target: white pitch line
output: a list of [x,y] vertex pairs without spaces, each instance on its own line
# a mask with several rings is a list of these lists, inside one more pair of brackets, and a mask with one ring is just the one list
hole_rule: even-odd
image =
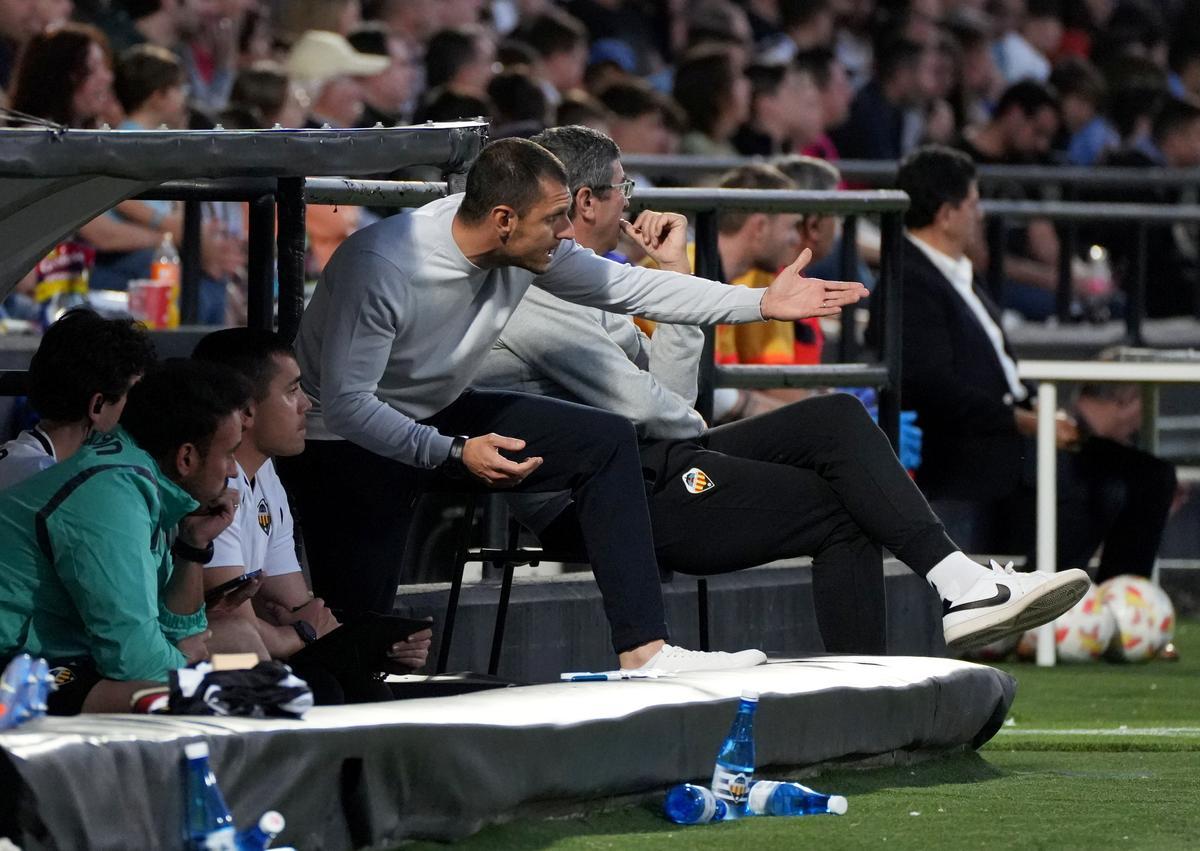
[[1023,729],[1017,726],[1001,728],[998,735],[1071,736],[1158,736],[1166,737],[1177,736],[1200,736],[1200,727],[1173,727],[1139,728],[1121,727],[1115,728],[1077,729]]

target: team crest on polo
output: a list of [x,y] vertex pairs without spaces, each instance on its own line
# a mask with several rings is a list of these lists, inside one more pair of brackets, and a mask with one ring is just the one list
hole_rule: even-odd
[[270,535],[272,524],[272,515],[270,507],[265,498],[260,498],[257,507],[257,515],[258,523],[264,534]]
[[75,679],[75,673],[68,667],[56,667],[50,669],[48,673],[51,676],[56,687],[60,687],[66,685]]
[[713,488],[715,484],[703,471],[698,468],[693,468],[683,474],[682,479],[685,488],[689,493],[696,494],[702,493]]

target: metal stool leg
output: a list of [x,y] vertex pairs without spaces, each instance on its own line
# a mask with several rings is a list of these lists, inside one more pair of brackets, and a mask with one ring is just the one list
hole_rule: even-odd
[[[498,601],[488,671],[489,675],[496,675],[502,650],[503,638],[515,569],[515,565],[511,562],[503,562],[503,576],[500,596]],[[517,549],[519,534],[519,529],[515,523],[510,521],[507,546],[508,551],[512,552]]]
[[709,605],[707,580],[700,577],[697,581],[697,595],[699,642],[700,651],[710,651],[709,632]]
[[454,572],[441,634],[438,659],[435,674],[445,673],[448,665],[456,614],[461,591],[471,531],[475,512],[476,500],[473,495],[468,497],[464,514],[463,526],[455,552]]

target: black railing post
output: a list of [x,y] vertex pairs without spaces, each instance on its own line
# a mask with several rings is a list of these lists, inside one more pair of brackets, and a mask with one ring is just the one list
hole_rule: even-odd
[[249,207],[247,282],[248,301],[247,308],[247,326],[271,330],[274,326],[275,240],[275,199],[273,195],[263,195],[251,201]]
[[1143,323],[1145,313],[1147,274],[1148,229],[1145,221],[1139,221],[1136,226],[1135,274],[1129,288],[1126,322],[1126,335],[1128,344],[1132,346],[1144,346]]
[[277,254],[279,297],[279,334],[289,342],[293,341],[297,332],[304,305],[305,233],[304,178],[280,178],[276,195],[278,211]]
[[[695,274],[700,277],[720,281],[725,280],[718,248],[717,212],[713,210],[697,212],[695,227]],[[700,360],[698,374],[698,391],[695,407],[706,422],[712,423],[715,364],[715,327],[709,325],[705,330],[705,342]]]
[[1005,245],[1007,233],[1007,222],[1002,216],[989,216],[986,222],[986,239],[988,250],[988,265],[986,283],[989,294],[998,305],[1003,305]]
[[881,216],[882,236],[880,278],[878,285],[884,293],[883,335],[880,356],[888,371],[888,385],[879,389],[879,425],[888,437],[894,449],[899,453],[901,372],[903,259],[902,213],[889,211]]
[[188,325],[196,323],[199,313],[199,292],[202,274],[202,215],[201,202],[197,200],[186,200],[183,207],[183,230],[182,243],[179,247],[180,253],[180,302],[179,307],[181,324]]
[[[848,215],[843,219],[839,259],[839,278],[848,281],[857,280],[858,259],[857,242],[857,215]],[[843,309],[840,319],[840,335],[838,347],[838,360],[842,363],[854,362],[859,356],[860,350],[857,334],[856,316],[858,309],[856,305]]]
[[1072,222],[1062,222],[1056,229],[1059,236],[1059,252],[1057,268],[1056,315],[1061,324],[1070,321],[1073,292],[1072,262],[1076,246],[1076,225]]

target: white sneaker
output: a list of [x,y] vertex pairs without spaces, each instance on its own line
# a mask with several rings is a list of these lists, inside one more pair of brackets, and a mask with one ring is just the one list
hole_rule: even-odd
[[694,651],[671,645],[665,644],[662,649],[643,665],[634,670],[657,670],[667,672],[679,672],[736,669],[752,667],[763,664],[766,660],[766,655],[758,650],[747,650],[731,653]]
[[1002,568],[992,560],[990,576],[979,579],[965,594],[953,601],[943,601],[943,628],[948,649],[958,651],[984,645],[1047,623],[1068,610],[1085,595],[1090,584],[1089,576],[1081,569],[1070,569],[1052,574],[1041,572],[1016,572],[1010,563]]

